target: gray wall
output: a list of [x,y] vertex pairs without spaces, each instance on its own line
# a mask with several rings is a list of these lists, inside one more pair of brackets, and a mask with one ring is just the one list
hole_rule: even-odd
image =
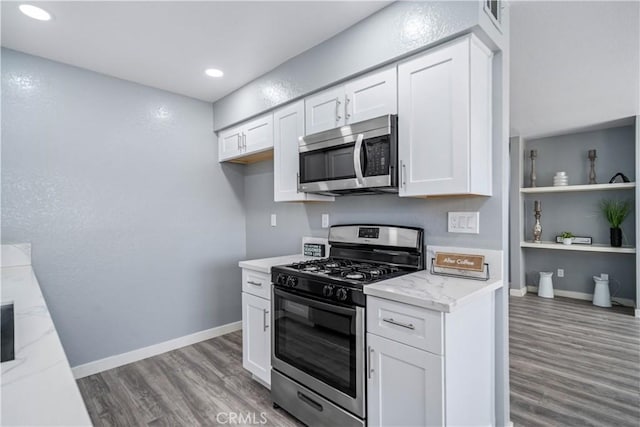
[[[566,170],[570,184],[587,184],[589,171],[588,149],[597,149],[596,167],[597,183],[606,183],[618,172],[622,172],[635,183],[635,127],[631,125],[622,127],[543,138],[526,141],[524,152],[524,186],[530,186],[531,165],[529,155],[531,149],[537,149],[536,173],[538,186],[551,186],[554,173]],[[533,209],[535,200],[540,200],[542,205],[541,223],[543,228],[542,240],[555,241],[555,236],[564,231],[570,231],[579,236],[591,236],[594,243],[610,244],[609,226],[598,207],[601,199],[634,200],[634,189],[596,192],[529,194],[524,197],[525,240],[533,240]],[[616,296],[635,299],[635,255],[592,253],[578,253],[525,249],[525,280],[527,285],[538,285],[538,271],[555,271],[559,268],[565,269],[565,278],[559,278],[554,273],[554,285],[556,289],[588,293],[594,293],[592,276],[608,272],[611,279],[620,283],[611,285],[612,294],[618,287]],[[623,244],[636,246],[635,216],[633,212],[623,223]]]
[[220,129],[327,86],[349,77],[429,46],[468,30],[479,23],[480,2],[474,1],[430,1],[426,2],[396,2],[374,14],[328,40],[278,66],[273,70],[218,101],[214,104],[215,128]]
[[212,105],[206,103],[9,50],[2,49],[2,243],[31,242],[33,246],[33,264],[53,318],[72,366],[139,348],[241,319],[238,260],[245,257],[244,181],[242,167],[231,165],[218,166],[216,145],[212,132]]
[[[246,166],[245,177],[245,194],[247,242],[247,258],[256,258],[300,252],[300,236],[307,235],[326,238],[328,230],[321,228],[321,214],[326,213],[330,214],[330,224],[359,223],[379,223],[423,227],[425,231],[425,244],[463,246],[493,249],[501,249],[501,233],[500,196],[488,197],[467,197],[423,199],[401,198],[396,195],[366,195],[337,197],[334,202],[312,203],[274,203],[273,198],[273,162],[267,161]],[[480,211],[480,234],[476,235],[447,233],[447,211],[474,211]],[[277,214],[277,227],[270,227],[270,213]]]

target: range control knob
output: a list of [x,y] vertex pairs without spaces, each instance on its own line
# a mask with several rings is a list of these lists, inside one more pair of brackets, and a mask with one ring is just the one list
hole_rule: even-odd
[[280,273],[279,273],[276,278],[276,283],[280,285],[285,285],[286,283],[286,277],[284,274]]
[[286,286],[292,287],[296,287],[298,283],[298,281],[296,277],[290,276],[286,279]]
[[322,290],[323,296],[327,297],[331,297],[333,294],[334,286],[332,285],[325,285]]
[[336,296],[338,300],[343,301],[347,300],[348,294],[347,290],[343,288],[339,288],[336,292]]

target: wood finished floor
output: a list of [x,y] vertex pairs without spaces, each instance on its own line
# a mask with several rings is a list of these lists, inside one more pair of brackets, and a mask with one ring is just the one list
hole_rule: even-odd
[[[184,426],[243,425],[300,426],[298,422],[282,410],[273,409],[269,390],[256,382],[242,367],[242,335],[239,331],[110,370],[78,380],[78,384],[94,426]],[[227,417],[229,413],[241,414],[245,422],[231,422]]]
[[[640,423],[640,321],[624,311],[598,308],[587,302],[559,298],[548,300],[530,294],[524,297],[510,297],[510,342],[511,418],[516,426],[629,426],[638,427]],[[240,331],[77,380],[95,426],[165,426],[232,425],[224,418],[215,418],[221,413],[255,414],[258,423],[263,412],[269,426],[300,426],[285,411],[272,409],[269,391],[254,381],[242,367],[242,335]]]
[[631,311],[618,308],[608,309],[593,306],[590,302],[564,298],[548,299],[540,298],[533,294],[528,294],[524,297],[510,297],[510,358],[511,419],[516,426],[625,426],[640,427],[640,320],[633,317]]

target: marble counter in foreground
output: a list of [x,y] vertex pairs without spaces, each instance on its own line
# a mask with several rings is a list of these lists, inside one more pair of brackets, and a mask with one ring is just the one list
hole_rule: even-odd
[[79,391],[35,275],[30,265],[23,266],[3,267],[1,271],[2,287],[1,297],[3,302],[13,302],[15,317],[15,360],[1,363],[1,405],[0,426],[31,426],[42,425],[87,426],[92,424]]
[[364,294],[444,312],[451,312],[480,296],[493,291],[502,287],[503,283],[501,279],[490,279],[486,281],[480,281],[432,275],[425,270],[365,286]]
[[249,260],[241,261],[238,263],[239,267],[261,272],[269,274],[273,266],[290,264],[292,263],[317,259],[317,257],[311,257],[300,254],[293,255],[289,255],[283,256]]

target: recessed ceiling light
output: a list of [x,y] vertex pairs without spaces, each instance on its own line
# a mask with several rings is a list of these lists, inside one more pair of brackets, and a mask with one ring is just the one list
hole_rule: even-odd
[[27,16],[37,20],[43,21],[47,21],[51,19],[51,14],[41,8],[31,5],[27,4],[23,4],[18,7],[20,11]]
[[222,71],[218,69],[210,68],[205,70],[205,74],[211,77],[221,77],[224,75],[223,71]]

